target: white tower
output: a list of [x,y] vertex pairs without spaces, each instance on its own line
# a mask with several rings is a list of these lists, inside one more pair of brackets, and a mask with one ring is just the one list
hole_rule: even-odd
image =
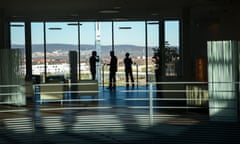
[[96,78],[97,78],[99,85],[101,82],[101,50],[100,35],[100,24],[101,23],[97,22],[95,24],[95,37],[96,35],[95,40],[95,48],[97,52],[97,54],[99,57],[100,58],[98,63],[97,64],[97,74]]

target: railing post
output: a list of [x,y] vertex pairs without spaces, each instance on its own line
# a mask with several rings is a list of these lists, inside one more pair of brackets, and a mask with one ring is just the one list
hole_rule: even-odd
[[153,83],[150,83],[149,86],[149,117],[150,125],[153,125]]
[[137,74],[137,88],[138,86],[138,64],[136,64]]
[[104,74],[105,62],[102,66],[102,87],[104,90]]
[[40,90],[40,85],[35,85],[31,86],[33,87],[33,94],[35,103],[38,104],[40,103],[41,105],[41,101]]

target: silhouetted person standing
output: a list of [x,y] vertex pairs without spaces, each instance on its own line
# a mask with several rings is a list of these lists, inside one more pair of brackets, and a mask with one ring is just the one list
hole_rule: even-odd
[[126,52],[124,60],[125,70],[126,83],[127,89],[129,86],[129,75],[132,83],[132,87],[134,87],[134,80],[132,72],[132,63],[133,65],[132,59],[128,56],[131,54],[127,53]]
[[99,57],[97,56],[97,52],[96,51],[92,51],[92,55],[89,60],[90,66],[90,70],[92,78],[92,80],[95,80],[96,76],[96,62],[99,62]]
[[107,88],[111,89],[109,90],[116,89],[116,79],[117,65],[117,58],[114,54],[114,51],[110,51],[110,55],[111,57],[110,62],[109,66],[110,64],[109,73],[109,87]]

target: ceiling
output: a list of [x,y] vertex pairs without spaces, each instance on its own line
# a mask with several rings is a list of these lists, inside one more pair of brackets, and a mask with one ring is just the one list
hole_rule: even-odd
[[[1,3],[0,8],[6,18],[13,19],[49,20],[52,19],[70,20],[74,19],[95,20],[122,20],[120,19],[136,20],[140,19],[142,20],[153,19],[157,19],[161,17],[177,17],[181,16],[183,8],[195,8],[202,7],[200,8],[211,7],[221,7],[232,4],[233,2],[239,0],[2,0]],[[108,13],[110,11],[113,13]]]

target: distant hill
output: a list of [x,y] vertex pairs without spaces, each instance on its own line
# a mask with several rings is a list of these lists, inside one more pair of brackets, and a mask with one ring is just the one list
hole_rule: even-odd
[[[115,52],[118,57],[124,57],[126,52],[129,52],[131,56],[132,57],[145,56],[145,48],[144,46],[128,45],[115,45]],[[47,44],[47,52],[51,53],[57,51],[64,53],[65,53],[72,50],[78,50],[78,46],[77,45],[65,44]],[[89,51],[95,50],[95,46],[93,45],[82,44],[80,47],[81,49],[81,55],[85,55],[85,53],[86,51],[89,55]],[[101,45],[102,57],[109,57],[109,53],[112,49],[112,46],[110,45],[103,45],[102,47]],[[32,47],[32,53],[42,53],[44,48],[45,47],[41,44],[33,44]],[[22,45],[13,45],[13,47],[21,48],[25,47]],[[152,48],[149,48],[149,54],[152,54]]]

